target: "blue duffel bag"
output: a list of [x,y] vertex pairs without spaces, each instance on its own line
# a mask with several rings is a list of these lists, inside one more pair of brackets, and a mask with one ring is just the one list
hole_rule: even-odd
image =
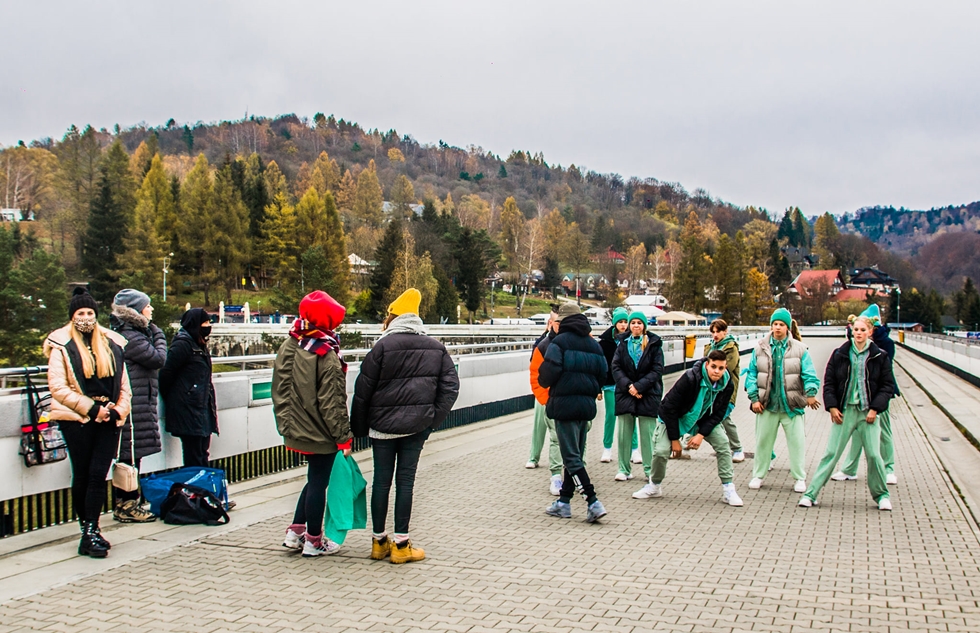
[[200,467],[185,467],[174,471],[152,474],[141,479],[141,486],[143,495],[150,504],[150,512],[160,517],[161,506],[175,483],[187,484],[199,487],[209,491],[221,502],[227,511],[228,505],[227,482],[224,470],[220,469]]

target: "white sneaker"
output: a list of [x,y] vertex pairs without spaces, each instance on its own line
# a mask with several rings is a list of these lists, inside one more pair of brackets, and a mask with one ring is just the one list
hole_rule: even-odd
[[602,456],[601,454],[600,462],[604,463],[608,463],[612,461],[612,454],[611,449],[603,449]]
[[740,507],[744,505],[743,501],[737,493],[733,484],[723,484],[723,501],[729,505],[735,507]]
[[794,492],[798,493],[802,493],[806,492],[807,486],[805,480],[796,480],[794,486]]
[[287,528],[287,532],[282,545],[287,548],[293,550],[299,550],[303,548],[304,540],[304,533],[297,533]]
[[642,464],[642,456],[639,448],[632,450],[631,457],[631,462],[634,464]]
[[855,475],[848,475],[842,471],[839,471],[830,476],[830,478],[835,481],[853,481],[859,478]]
[[536,469],[538,466],[537,462],[532,461],[528,461],[525,465],[526,470],[527,469]]
[[897,485],[898,481],[897,477],[894,473],[890,473],[886,475],[886,484],[889,485]]
[[878,508],[881,511],[892,511],[892,505],[888,497],[884,497],[879,501]]
[[633,475],[620,472],[619,471],[614,478],[615,481],[627,481],[633,479]]
[[748,485],[749,489],[757,490],[761,489],[763,480],[759,478],[753,478]]
[[732,454],[732,459],[733,463],[739,463],[744,462],[745,456],[743,451],[737,451]]
[[655,484],[649,481],[644,487],[633,494],[632,497],[636,499],[658,498],[663,496],[661,484]]
[[550,486],[550,491],[551,495],[556,496],[560,496],[560,491],[563,481],[562,475],[556,474],[551,477]]
[[809,498],[804,496],[799,501],[797,506],[807,508],[814,506],[814,502]]
[[331,555],[336,553],[342,546],[326,538],[322,538],[320,545],[314,545],[308,540],[304,540],[302,556],[305,557],[315,557],[323,555]]
[[774,468],[774,462],[771,462],[769,467],[768,470],[768,471],[772,471]]

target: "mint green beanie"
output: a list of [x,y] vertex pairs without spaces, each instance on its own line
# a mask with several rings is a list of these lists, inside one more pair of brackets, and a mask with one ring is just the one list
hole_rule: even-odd
[[647,316],[643,313],[639,311],[635,311],[630,313],[628,317],[628,323],[635,319],[641,320],[640,321],[645,324],[648,324],[648,320]]
[[612,324],[614,325],[620,321],[627,320],[629,314],[625,307],[618,307],[613,310],[612,315]]
[[868,308],[859,315],[860,316],[870,319],[875,326],[881,326],[881,315],[879,306],[876,304],[871,304]]
[[786,324],[787,327],[791,327],[793,319],[790,312],[784,308],[780,308],[774,311],[770,319],[770,324],[776,321],[781,321]]

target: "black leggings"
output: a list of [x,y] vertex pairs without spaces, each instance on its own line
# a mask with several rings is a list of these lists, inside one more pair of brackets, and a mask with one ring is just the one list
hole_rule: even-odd
[[326,492],[333,466],[337,453],[307,455],[308,467],[307,483],[300,494],[294,516],[293,524],[307,524],[306,532],[313,537],[322,534],[326,502]]
[[415,477],[422,448],[431,431],[427,430],[410,436],[387,440],[372,439],[374,473],[371,504],[373,530],[377,535],[385,532],[390,491],[394,477],[396,487],[394,527],[396,534],[408,534],[412,508]]
[[[118,488],[114,487],[114,493],[116,501],[130,501],[128,500],[138,501],[141,495],[139,485],[135,491],[125,491]],[[137,477],[139,475],[141,464],[141,458],[135,458],[132,464],[137,471]]]
[[85,423],[66,421],[59,424],[66,442],[72,470],[72,500],[74,510],[80,521],[98,521],[107,497],[106,477],[116,454],[119,429],[115,424],[91,422]]
[[211,439],[210,435],[206,436],[180,436],[183,456],[183,465],[186,467],[209,467],[209,451]]

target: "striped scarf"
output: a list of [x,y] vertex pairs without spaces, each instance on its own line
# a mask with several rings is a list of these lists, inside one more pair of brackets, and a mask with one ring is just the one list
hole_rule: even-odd
[[328,330],[322,330],[314,326],[308,321],[301,319],[297,319],[289,333],[291,337],[299,341],[299,346],[303,349],[322,357],[331,350],[335,352],[340,362],[343,372],[346,373],[348,368],[347,363],[343,360],[338,337],[335,332]]

